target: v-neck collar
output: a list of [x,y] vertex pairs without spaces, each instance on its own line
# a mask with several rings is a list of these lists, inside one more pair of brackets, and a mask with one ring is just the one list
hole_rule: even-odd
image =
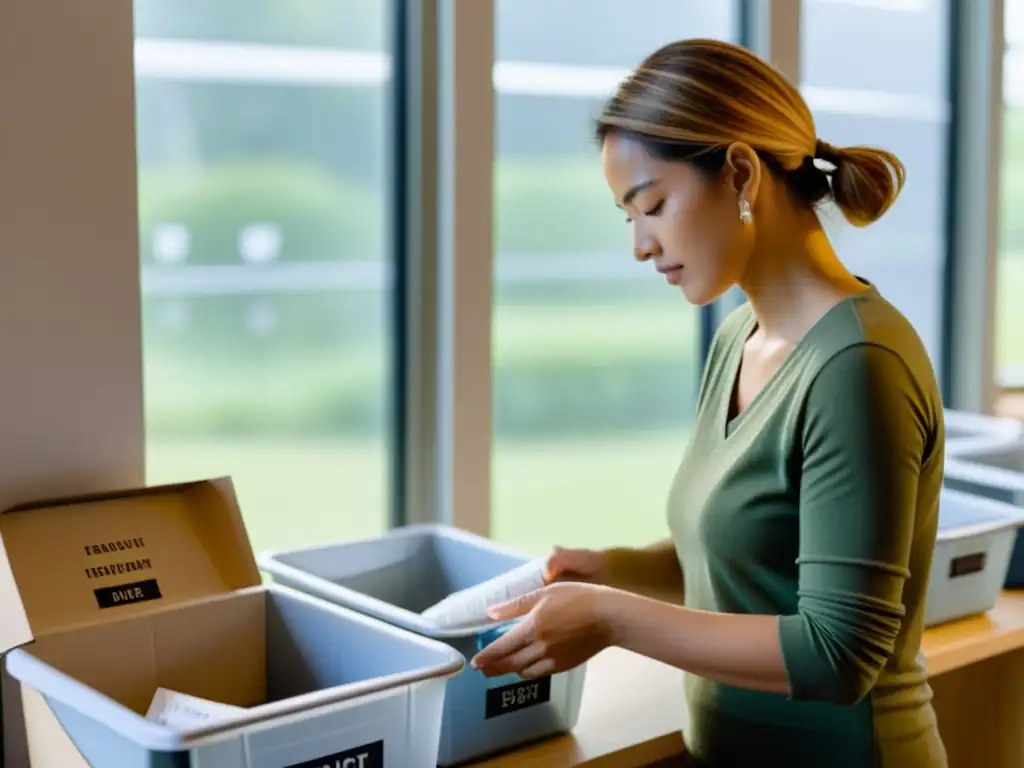
[[822,314],[793,347],[746,407],[730,418],[731,410],[739,380],[745,343],[757,329],[757,320],[752,310],[741,332],[737,335],[730,352],[727,368],[727,386],[725,390],[724,402],[718,403],[718,423],[715,428],[719,439],[727,440],[736,433],[747,419],[750,412],[756,409],[776,385],[778,381],[799,357],[812,338],[827,321],[832,316],[858,300],[875,295],[877,291],[876,286],[863,278],[857,277],[866,286],[864,290],[844,297]]

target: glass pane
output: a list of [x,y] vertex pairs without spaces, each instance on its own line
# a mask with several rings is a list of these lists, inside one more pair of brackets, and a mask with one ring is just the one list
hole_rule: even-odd
[[877,284],[882,293],[904,313],[923,337],[937,369],[941,364],[943,278],[946,250],[947,153],[950,106],[948,83],[949,49],[949,3],[942,0],[904,0],[882,3],[855,2],[850,0],[804,0],[802,22],[802,91],[814,114],[819,137],[835,145],[877,144],[895,153],[907,167],[907,182],[899,201],[880,221],[863,230],[849,226],[835,208],[824,208],[821,216],[840,257],[852,271]]
[[337,3],[332,0],[136,0],[137,101],[148,481],[159,482],[232,474],[254,548],[282,547],[378,532],[386,525],[390,275],[384,217],[388,2]]
[[998,281],[995,332],[995,357],[997,381],[1004,386],[1023,387],[1024,382],[1024,306],[1021,302],[1024,291],[1024,218],[1019,214],[1024,206],[1024,2],[1020,0],[1005,0],[1005,26],[1006,46],[1004,58],[1004,92],[1005,110],[1001,178],[1000,246],[997,269]]
[[494,343],[496,436],[493,454],[493,535],[500,540],[540,554],[554,544],[589,546],[642,544],[667,536],[663,510],[668,487],[686,443],[699,380],[699,313],[647,266],[634,262],[629,228],[605,184],[598,150],[592,139],[593,120],[622,77],[651,51],[674,39],[700,36],[734,40],[738,25],[733,4],[722,0],[641,0],[625,13],[623,3],[604,0],[496,0],[497,85],[495,183],[496,237]]

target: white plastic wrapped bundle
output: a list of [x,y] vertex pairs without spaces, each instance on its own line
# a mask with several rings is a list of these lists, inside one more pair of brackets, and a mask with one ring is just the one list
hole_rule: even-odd
[[148,719],[163,725],[186,729],[221,719],[226,719],[245,710],[242,708],[203,699],[160,687],[156,692],[146,715]]
[[456,592],[422,612],[421,617],[440,628],[447,629],[485,624],[494,621],[487,615],[488,607],[511,600],[545,586],[544,573],[546,560],[540,559],[530,562],[466,589]]

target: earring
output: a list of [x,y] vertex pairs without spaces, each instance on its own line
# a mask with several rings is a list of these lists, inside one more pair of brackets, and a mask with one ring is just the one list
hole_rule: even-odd
[[745,224],[750,224],[752,221],[752,214],[749,202],[745,199],[741,199],[739,204],[740,214],[740,220]]

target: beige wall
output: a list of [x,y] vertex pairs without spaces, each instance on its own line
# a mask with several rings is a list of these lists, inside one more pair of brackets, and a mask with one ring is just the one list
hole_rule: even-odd
[[[33,497],[143,483],[144,451],[137,231],[132,12],[131,0],[3,0],[0,4],[0,508]],[[5,738],[6,768],[22,768],[27,764],[15,739]],[[9,702],[5,685],[5,726],[11,726]]]

